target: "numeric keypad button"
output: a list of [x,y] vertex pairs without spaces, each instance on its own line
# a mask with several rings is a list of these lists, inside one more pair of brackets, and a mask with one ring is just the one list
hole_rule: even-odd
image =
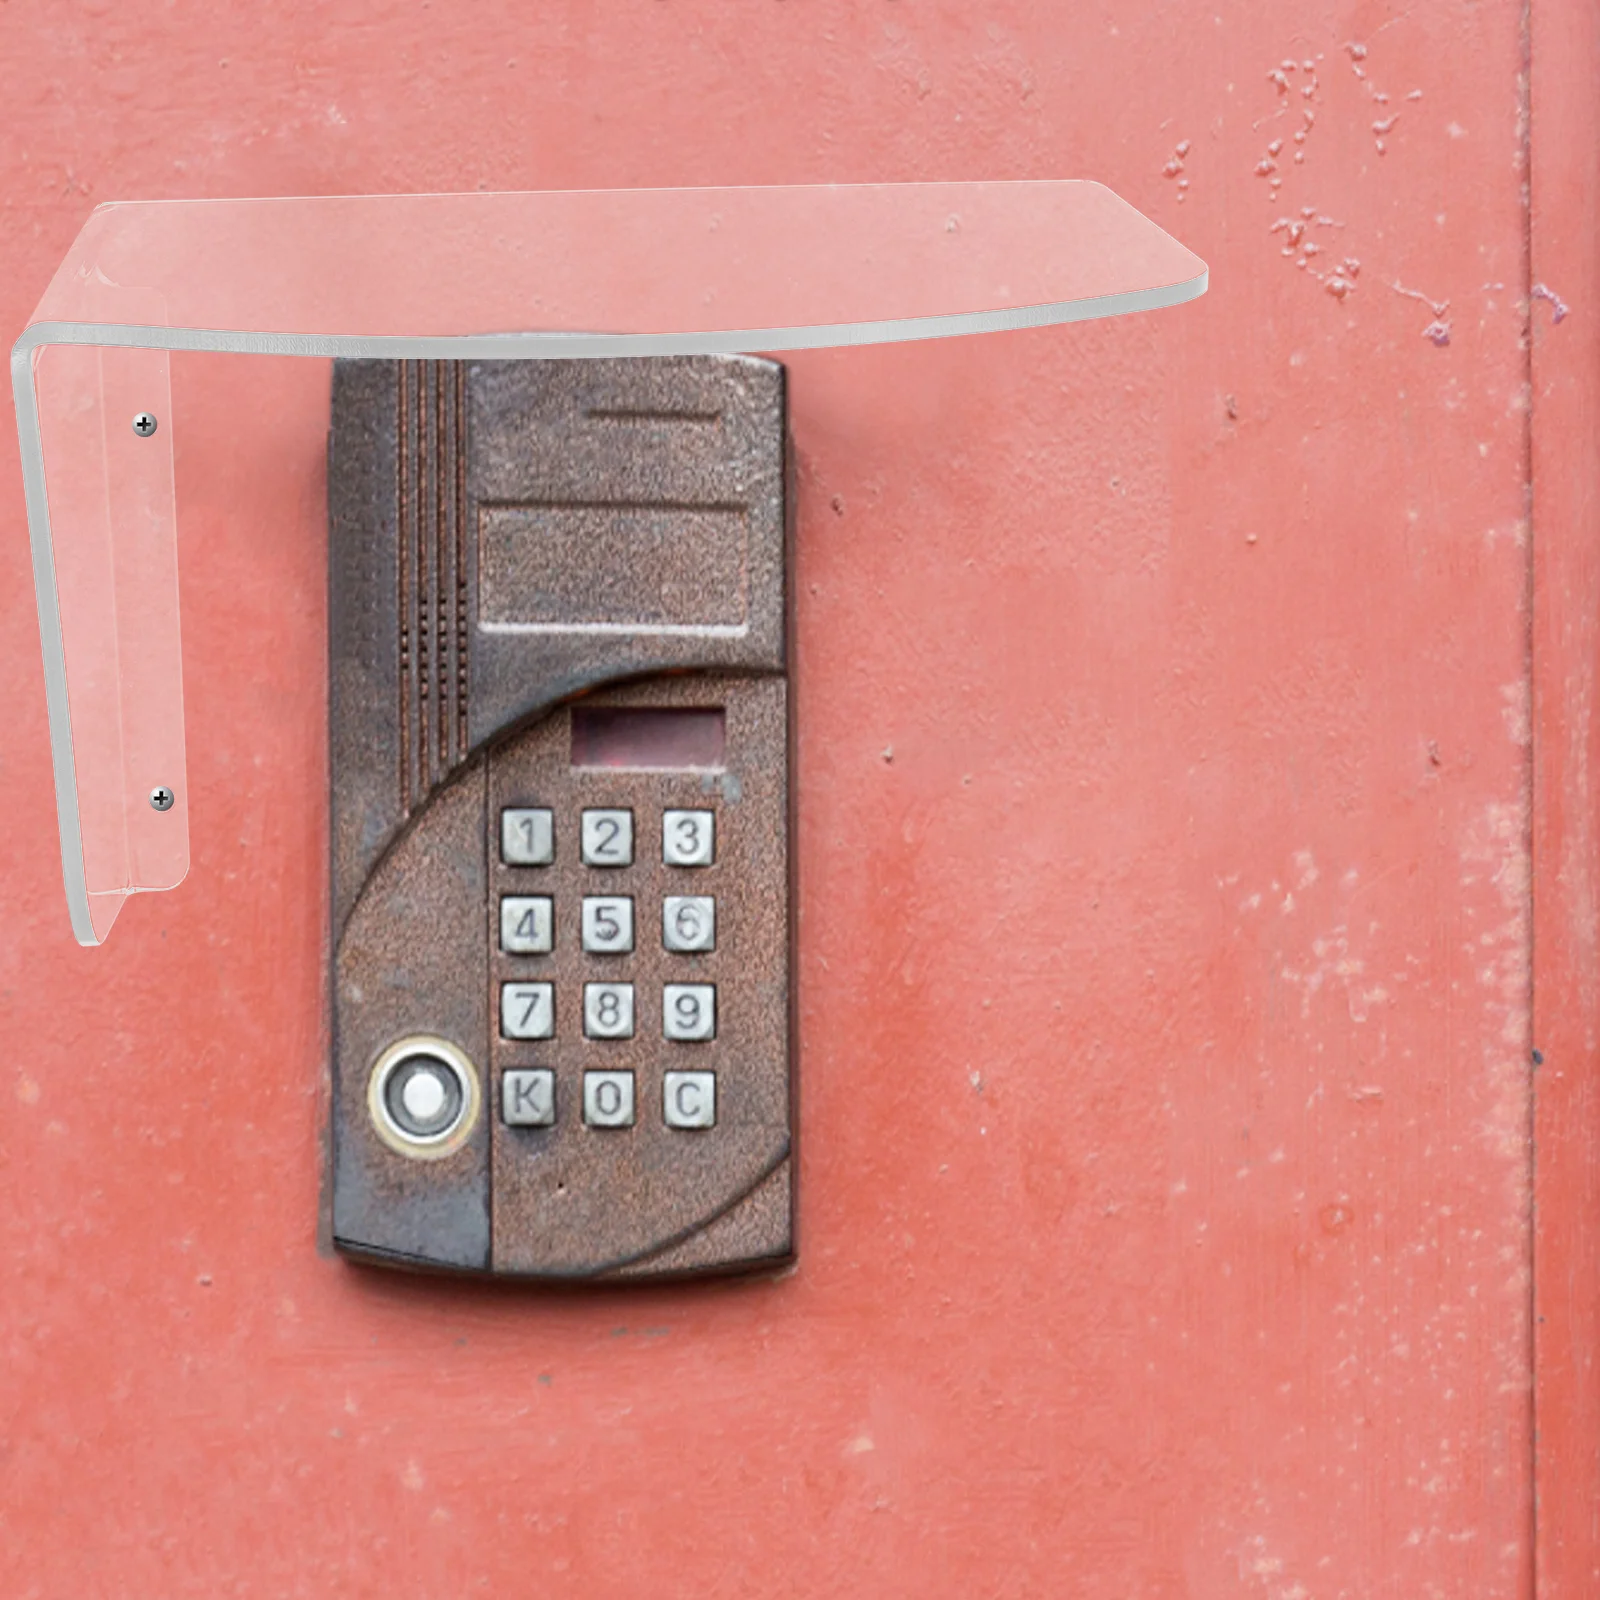
[[715,814],[710,810],[669,810],[663,812],[662,837],[662,861],[668,865],[688,867],[707,866],[713,862],[715,853]]
[[715,1004],[715,986],[708,984],[667,984],[663,991],[663,1034],[666,1039],[684,1042],[701,1041],[714,1038],[716,1029]]
[[501,860],[509,866],[541,866],[550,864],[554,858],[553,812],[546,808],[508,808],[501,811]]
[[631,897],[584,897],[582,904],[582,947],[587,953],[614,954],[631,952],[634,948],[634,906]]
[[554,985],[549,982],[508,982],[501,985],[500,1002],[501,1034],[506,1039],[549,1039],[554,1034]]
[[663,899],[663,947],[669,951],[693,953],[714,950],[716,938],[714,897],[709,896],[668,896]]
[[669,1071],[663,1074],[663,1118],[667,1127],[682,1130],[705,1129],[714,1127],[716,1118],[716,1079],[713,1073],[705,1071]]
[[508,1127],[545,1127],[555,1124],[555,1078],[553,1070],[545,1068],[529,1069],[507,1069],[502,1075],[502,1120]]
[[634,1074],[630,1071],[589,1071],[584,1073],[583,1092],[583,1117],[588,1126],[610,1128],[632,1126],[635,1120],[635,1097]]
[[597,1039],[624,1039],[634,1035],[634,986],[630,983],[587,983],[584,987],[584,1030],[586,1037]]
[[553,946],[553,915],[552,898],[543,896],[502,896],[500,903],[500,948],[505,953],[521,955],[549,954]]
[[581,818],[581,857],[586,865],[604,868],[624,867],[632,864],[634,858],[633,815],[629,809],[585,809]]

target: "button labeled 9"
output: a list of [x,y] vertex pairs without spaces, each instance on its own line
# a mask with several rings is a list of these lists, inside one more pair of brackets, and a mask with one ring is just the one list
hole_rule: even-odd
[[663,1034],[666,1039],[686,1042],[708,1040],[715,1037],[715,987],[709,984],[668,984],[663,987]]

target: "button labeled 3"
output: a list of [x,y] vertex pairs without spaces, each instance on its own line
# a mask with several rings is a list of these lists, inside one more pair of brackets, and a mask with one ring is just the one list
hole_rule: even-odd
[[704,866],[713,863],[715,847],[715,814],[709,810],[669,810],[663,812],[662,859],[665,864],[680,866]]

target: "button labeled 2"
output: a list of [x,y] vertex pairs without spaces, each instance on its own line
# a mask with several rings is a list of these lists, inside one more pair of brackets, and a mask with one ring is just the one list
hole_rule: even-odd
[[613,868],[631,865],[633,860],[633,817],[631,811],[618,809],[590,809],[583,812],[581,823],[581,852],[584,863],[591,866]]

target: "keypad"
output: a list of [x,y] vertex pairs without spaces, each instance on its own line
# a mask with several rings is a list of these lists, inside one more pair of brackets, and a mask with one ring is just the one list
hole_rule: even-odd
[[[642,1114],[684,1133],[716,1127],[719,1091],[713,1057],[702,1052],[718,1033],[717,987],[700,960],[718,949],[716,894],[661,891],[715,882],[697,874],[718,861],[717,813],[709,808],[664,808],[656,814],[618,806],[554,807],[507,806],[498,814],[502,889],[498,903],[497,945],[504,960],[498,990],[498,1035],[511,1044],[580,1039],[584,1062],[567,1092],[577,1100],[558,1104],[558,1072],[550,1065],[512,1060],[500,1073],[500,1119],[508,1129],[549,1129],[575,1112],[586,1128],[632,1129]],[[580,892],[607,887],[615,870],[618,893]],[[660,867],[650,864],[659,837]],[[638,1066],[650,1068],[639,1084]]]

